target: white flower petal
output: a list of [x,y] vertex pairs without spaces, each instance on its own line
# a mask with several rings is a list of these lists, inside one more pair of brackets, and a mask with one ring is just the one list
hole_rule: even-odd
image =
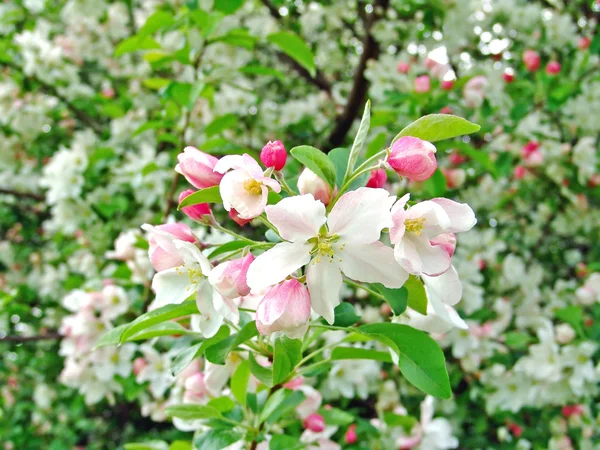
[[186,265],[193,264],[199,264],[203,274],[206,276],[211,273],[212,267],[209,261],[205,255],[201,252],[197,246],[191,243],[180,240],[175,240],[174,243],[176,249],[178,249],[184,262]]
[[181,267],[167,269],[155,274],[152,283],[152,287],[156,295],[155,306],[160,307],[170,304],[178,304],[182,302],[194,292],[186,269]]
[[267,188],[263,186],[260,194],[253,194],[247,191],[245,187],[245,182],[253,179],[245,170],[234,170],[226,174],[221,181],[220,186],[220,192],[225,209],[229,211],[232,207],[237,211],[239,216],[244,219],[251,219],[261,214],[266,205],[268,192]]
[[421,274],[422,270],[421,260],[414,244],[410,238],[404,238],[397,243],[394,247],[394,256],[397,263],[409,273],[417,275]]
[[396,198],[391,196],[385,189],[363,188],[359,189],[345,193],[337,202],[329,214],[327,221],[330,235],[337,234],[346,241],[355,244],[367,244],[379,240],[382,228],[392,227],[392,218],[390,210]]
[[191,326],[194,331],[198,331],[208,338],[216,334],[223,322],[223,316],[214,308],[213,288],[208,281],[205,279],[199,283],[196,299],[196,303],[200,314],[191,316]]
[[474,212],[467,204],[461,204],[445,198],[435,198],[430,201],[440,205],[444,209],[450,220],[451,224],[447,232],[464,232],[470,230],[477,222]]
[[311,244],[282,242],[257,257],[251,264],[247,273],[247,283],[253,291],[258,291],[281,281],[294,272],[309,263],[310,257]]
[[302,242],[318,235],[320,229],[326,220],[325,211],[325,206],[311,195],[309,194],[299,196],[289,197],[282,200],[275,205],[265,207],[267,217],[275,226],[283,238],[289,241],[298,241]]
[[466,323],[451,306],[447,305],[442,302],[441,298],[436,295],[430,295],[428,290],[428,298],[431,308],[437,317],[449,325],[463,329],[468,329],[468,325]]
[[440,246],[433,246],[425,235],[411,236],[410,240],[413,244],[420,259],[422,272],[427,275],[434,276],[441,274],[447,271],[451,263],[451,256]]
[[340,290],[343,282],[341,273],[336,261],[324,257],[314,258],[310,264],[307,271],[306,281],[311,297],[311,306],[314,311],[325,319],[329,324],[333,324],[334,320],[334,309],[340,302]]
[[448,305],[455,305],[461,300],[462,294],[462,285],[457,272],[452,265],[448,270],[439,276],[433,277],[424,275],[423,279],[429,297],[436,297],[440,299],[440,301]]
[[339,264],[342,271],[347,277],[357,281],[372,283],[380,283],[389,288],[399,288],[405,283],[408,278],[408,273],[395,261],[393,249],[380,242],[375,242],[371,244],[361,245],[355,245],[347,244],[344,249],[338,254],[341,260]]

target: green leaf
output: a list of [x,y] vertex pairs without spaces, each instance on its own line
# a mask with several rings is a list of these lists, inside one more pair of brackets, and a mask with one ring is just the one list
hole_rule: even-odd
[[171,366],[172,371],[174,376],[178,374],[186,368],[194,359],[199,357],[204,354],[205,349],[210,346],[213,345],[229,336],[230,330],[228,326],[222,325],[215,335],[202,341],[202,342],[185,349],[183,351],[176,355]]
[[300,390],[293,391],[286,389],[279,389],[270,395],[270,396],[267,400],[259,418],[259,423],[265,422],[269,423],[273,423],[284,414],[297,406],[305,399],[305,395]]
[[169,448],[169,450],[192,450],[192,445],[190,442],[178,440],[173,442],[172,442]]
[[253,353],[249,353],[249,358],[248,360],[251,372],[256,378],[264,384],[269,387],[273,386],[272,378],[273,378],[272,374],[272,370],[273,369],[261,366],[254,358]]
[[302,342],[298,339],[290,339],[285,336],[281,336],[275,340],[274,346],[273,363],[273,384],[278,384],[286,381],[289,375],[300,361],[302,357],[302,350],[301,352]]
[[320,408],[318,413],[323,416],[326,424],[330,426],[345,426],[353,423],[356,419],[354,415],[338,408],[333,407],[331,408]]
[[284,31],[282,32],[274,33],[267,36],[267,40],[281,49],[286,54],[297,62],[309,72],[314,77],[316,74],[316,67],[313,54],[309,46],[297,35],[291,32]]
[[379,323],[360,326],[357,331],[376,337],[381,336],[385,338],[384,342],[389,341],[393,342],[392,350],[399,355],[398,365],[404,377],[415,386],[424,392],[439,398],[450,398],[452,394],[445,362],[444,354],[436,342],[425,333],[405,325],[390,323]]
[[245,0],[219,0],[214,2],[214,9],[223,13],[227,15],[231,14],[238,10],[243,4]]
[[203,37],[206,38],[213,33],[219,23],[223,20],[224,16],[221,12],[208,13],[200,9],[196,9],[189,12],[189,15],[192,20],[202,32]]
[[353,143],[350,153],[347,170],[346,171],[346,178],[351,174],[358,159],[359,155],[362,150],[365,141],[370,127],[370,100],[367,100],[364,110],[359,129]]
[[334,326],[347,327],[352,325],[360,320],[360,316],[357,315],[354,307],[351,303],[343,302],[334,308]]
[[206,405],[214,408],[221,413],[223,413],[232,410],[235,406],[235,402],[225,395],[221,397],[213,398]]
[[525,349],[533,339],[527,334],[520,332],[507,332],[505,335],[505,339],[504,343],[509,347],[516,349]]
[[168,406],[165,410],[167,416],[180,418],[186,420],[208,419],[221,417],[219,410],[212,406],[196,404],[181,404],[177,405]]
[[489,156],[484,150],[475,148],[470,145],[463,142],[455,142],[453,146],[457,147],[461,153],[473,160],[477,162],[481,167],[489,172],[495,176],[497,175],[496,171],[496,167],[491,160]]
[[175,20],[173,14],[167,11],[163,10],[159,10],[149,16],[145,23],[140,29],[137,34],[138,37],[142,38],[153,34],[162,29],[167,28],[174,24]]
[[[332,162],[335,168],[338,188],[341,184],[344,179],[349,160],[350,152],[347,148],[335,148],[328,153],[327,155]],[[353,190],[365,186],[371,173],[364,173],[351,183],[348,190]]]
[[161,95],[166,99],[170,99],[190,110],[193,108],[198,98],[206,85],[202,82],[198,82],[194,84],[173,81],[163,90]]
[[212,259],[222,254],[231,252],[245,247],[249,245],[247,241],[231,241],[217,247],[208,255],[208,259]]
[[405,287],[394,289],[388,288],[383,285],[379,283],[375,283],[370,285],[372,287],[383,296],[392,309],[395,316],[402,314],[406,310],[408,303],[408,292]]
[[393,139],[392,143],[404,136],[410,136],[419,138],[430,142],[434,142],[472,133],[479,131],[480,126],[472,123],[460,117],[447,114],[430,114],[422,117],[409,125],[405,128]]
[[234,126],[238,123],[239,119],[235,114],[225,114],[225,115],[215,118],[210,124],[205,127],[204,131],[206,135],[210,137]]
[[424,187],[431,197],[442,197],[446,192],[447,188],[447,184],[446,179],[440,168],[437,168],[433,175],[429,179],[424,182]]
[[168,444],[163,441],[150,441],[142,443],[128,443],[124,445],[124,450],[168,450],[169,448]]
[[178,210],[181,210],[183,207],[196,205],[202,203],[222,203],[222,200],[219,189],[219,185],[199,190],[190,195],[186,197],[180,202],[178,206]]
[[246,359],[237,367],[231,378],[230,385],[231,390],[234,397],[244,408],[246,406],[247,398],[247,389],[250,376],[250,364]]
[[326,182],[333,188],[336,184],[336,170],[332,161],[322,152],[314,147],[304,145],[292,148],[290,152],[294,158],[309,169]]
[[403,287],[407,290],[408,300],[407,298],[408,307],[418,312],[423,315],[427,315],[427,306],[428,302],[426,292],[423,284],[421,280],[415,276],[411,275]]
[[126,341],[129,337],[158,323],[198,313],[198,309],[195,300],[187,301],[180,304],[170,304],[144,314],[129,324],[129,326],[123,332],[120,339],[121,343]]
[[342,347],[336,347],[332,352],[330,359],[333,360],[362,359],[369,360],[373,360],[385,362],[393,362],[389,352],[377,351],[376,350],[353,347]]
[[256,37],[250,35],[248,30],[243,28],[238,29],[233,29],[223,35],[218,36],[213,38],[211,42],[222,42],[230,45],[244,48],[251,51],[254,47],[256,42]]
[[404,430],[408,432],[412,429],[416,422],[415,418],[411,416],[396,414],[388,411],[383,413],[384,422],[391,427],[400,427],[404,428]]
[[269,67],[257,65],[249,65],[239,69],[240,72],[247,75],[271,76],[277,78],[281,80],[285,80],[285,75],[278,70]]
[[181,335],[189,333],[189,330],[185,328],[176,322],[169,321],[167,322],[159,323],[142,331],[131,336],[125,339],[126,342],[151,339],[155,337],[164,336]]
[[120,344],[121,340],[121,336],[125,330],[129,327],[129,324],[124,324],[109,330],[100,336],[95,345],[94,350],[103,347],[111,345],[116,345]]
[[278,434],[273,436],[269,442],[269,450],[301,450],[306,448],[306,444],[300,443],[297,437],[289,436],[281,434]]
[[119,57],[124,54],[138,51],[142,50],[161,49],[160,45],[152,38],[148,36],[141,38],[137,36],[133,36],[120,42],[115,49],[115,57]]
[[242,433],[237,431],[222,429],[212,429],[195,437],[193,443],[195,450],[221,450],[237,442],[243,438]]
[[567,306],[569,307],[562,308],[555,311],[556,318],[571,325],[576,331],[579,336],[581,337],[585,336],[583,326],[583,322],[584,318],[582,309],[577,306]]
[[258,335],[255,321],[251,321],[244,326],[240,331],[226,338],[207,348],[206,347],[205,355],[207,360],[215,364],[223,365],[229,352],[246,341]]

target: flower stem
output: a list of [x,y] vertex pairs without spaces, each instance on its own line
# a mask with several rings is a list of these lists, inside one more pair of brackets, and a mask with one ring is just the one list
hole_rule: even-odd
[[385,297],[381,294],[365,286],[348,279],[344,279],[343,281],[347,284],[353,286],[353,287],[362,289],[366,291],[371,295],[375,297],[380,299],[385,300]]
[[291,188],[287,183],[284,176],[282,172],[276,170],[275,175],[276,180],[280,183],[283,188],[290,196],[294,196],[297,195]]

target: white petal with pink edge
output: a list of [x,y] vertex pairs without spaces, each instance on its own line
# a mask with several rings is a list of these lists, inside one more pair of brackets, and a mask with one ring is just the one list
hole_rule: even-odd
[[336,261],[325,257],[318,257],[313,260],[308,267],[306,279],[311,298],[311,306],[314,311],[325,319],[329,324],[333,324],[334,320],[334,309],[340,302],[340,291],[342,284],[342,276]]
[[326,221],[324,204],[316,199],[311,194],[285,198],[275,205],[266,207],[267,218],[273,223],[283,238],[289,241],[295,241],[302,242],[318,235],[321,227]]
[[309,263],[312,245],[300,242],[296,243],[282,242],[260,255],[253,261],[248,270],[247,277],[248,286],[255,292],[282,281],[288,276],[300,268]]

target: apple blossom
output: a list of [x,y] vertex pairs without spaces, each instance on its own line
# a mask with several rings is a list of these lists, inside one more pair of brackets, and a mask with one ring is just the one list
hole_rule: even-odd
[[421,75],[414,80],[414,86],[415,92],[420,93],[425,93],[429,92],[431,88],[431,84],[430,77],[427,75]]
[[387,180],[387,174],[385,169],[376,169],[371,171],[369,179],[367,182],[366,187],[375,188],[382,188]]
[[533,72],[539,69],[541,62],[540,55],[535,51],[530,49],[523,52],[523,61],[528,71]]
[[454,169],[443,168],[442,172],[446,180],[447,187],[450,189],[455,189],[463,185],[466,180],[466,171],[460,168]]
[[242,219],[234,208],[232,208],[228,213],[228,215],[234,222],[240,226],[243,226],[252,221],[252,219]]
[[266,206],[269,188],[276,192],[281,192],[281,187],[278,182],[265,175],[257,162],[247,154],[242,155],[228,155],[221,158],[215,166],[214,171],[225,174],[220,183],[220,191],[225,209],[229,212],[233,207],[241,219],[251,219],[261,214]]
[[[208,203],[202,203],[193,205],[181,208],[182,212],[188,216],[191,220],[201,221],[208,217],[212,214]],[[195,192],[190,189],[181,192],[178,199],[179,203],[184,199]]]
[[513,174],[515,178],[515,179],[520,180],[524,178],[527,172],[524,166],[518,165],[517,167],[516,165],[513,171]]
[[309,169],[305,168],[300,175],[297,182],[297,186],[300,194],[312,194],[314,198],[322,202],[323,204],[328,205],[331,200],[332,194],[332,189],[328,184]]
[[463,94],[465,103],[468,107],[475,108],[481,106],[485,97],[485,93],[489,83],[488,79],[484,76],[475,76],[468,81],[465,85],[463,89]]
[[546,67],[546,72],[551,75],[555,75],[561,72],[561,64],[557,61],[549,61]]
[[144,224],[141,228],[148,233],[149,248],[148,253],[152,265],[157,272],[175,267],[182,264],[183,260],[180,254],[173,243],[176,239],[192,243],[196,241],[196,238],[192,231],[187,225],[180,223],[170,223],[157,226],[152,226],[148,224]]
[[437,162],[435,157],[436,149],[434,145],[429,142],[413,137],[408,136],[404,136],[392,144],[391,150],[387,162],[399,175],[414,181],[424,181],[431,177],[437,168]]
[[338,305],[343,273],[349,278],[359,281],[384,284],[388,288],[400,288],[409,275],[395,262],[392,249],[379,241],[381,230],[392,225],[390,208],[395,199],[382,189],[360,188],[342,195],[327,217],[324,205],[310,194],[286,198],[276,204],[266,208],[267,216],[285,240],[257,257],[248,270],[248,284],[254,291],[278,283],[301,268],[307,265],[306,278],[313,310],[322,316],[331,324],[334,319],[334,307]]
[[178,155],[178,163],[175,168],[175,171],[183,175],[189,183],[198,189],[202,189],[217,185],[221,181],[222,175],[213,170],[219,160],[213,156],[203,152],[192,146],[184,147],[184,151]]
[[400,61],[397,66],[397,71],[402,74],[407,74],[410,70],[411,67],[409,63]]
[[348,428],[344,436],[344,439],[346,443],[351,445],[352,444],[356,443],[358,439],[356,431],[356,424],[351,424]]
[[442,80],[441,84],[441,88],[445,90],[450,90],[453,88],[454,84],[454,80]]
[[437,198],[419,203],[407,209],[405,207],[411,195],[407,194],[397,201],[392,210],[393,225],[390,229],[390,239],[394,247],[394,255],[399,264],[408,272],[415,275],[425,274],[431,276],[440,275],[449,269],[451,257],[441,245],[432,245],[431,240],[442,234],[469,231],[476,223],[475,215],[470,207],[444,198]]
[[310,318],[310,305],[311,301],[307,288],[295,279],[290,279],[272,287],[263,298],[257,307],[256,316],[256,322],[257,328],[262,335],[269,335],[275,332],[282,332],[291,338],[298,338],[304,336],[308,328],[308,322]]
[[231,299],[242,296],[246,296],[251,292],[246,282],[246,276],[249,266],[254,260],[254,256],[249,252],[245,257],[224,262],[220,264],[211,271],[209,277],[209,281],[223,296]]
[[324,418],[320,414],[312,413],[305,418],[303,422],[303,427],[312,431],[318,433],[322,432],[326,426]]
[[287,157],[287,153],[285,147],[281,141],[277,140],[278,141],[269,141],[263,148],[260,154],[260,159],[263,164],[267,167],[272,167],[279,172],[285,165]]

